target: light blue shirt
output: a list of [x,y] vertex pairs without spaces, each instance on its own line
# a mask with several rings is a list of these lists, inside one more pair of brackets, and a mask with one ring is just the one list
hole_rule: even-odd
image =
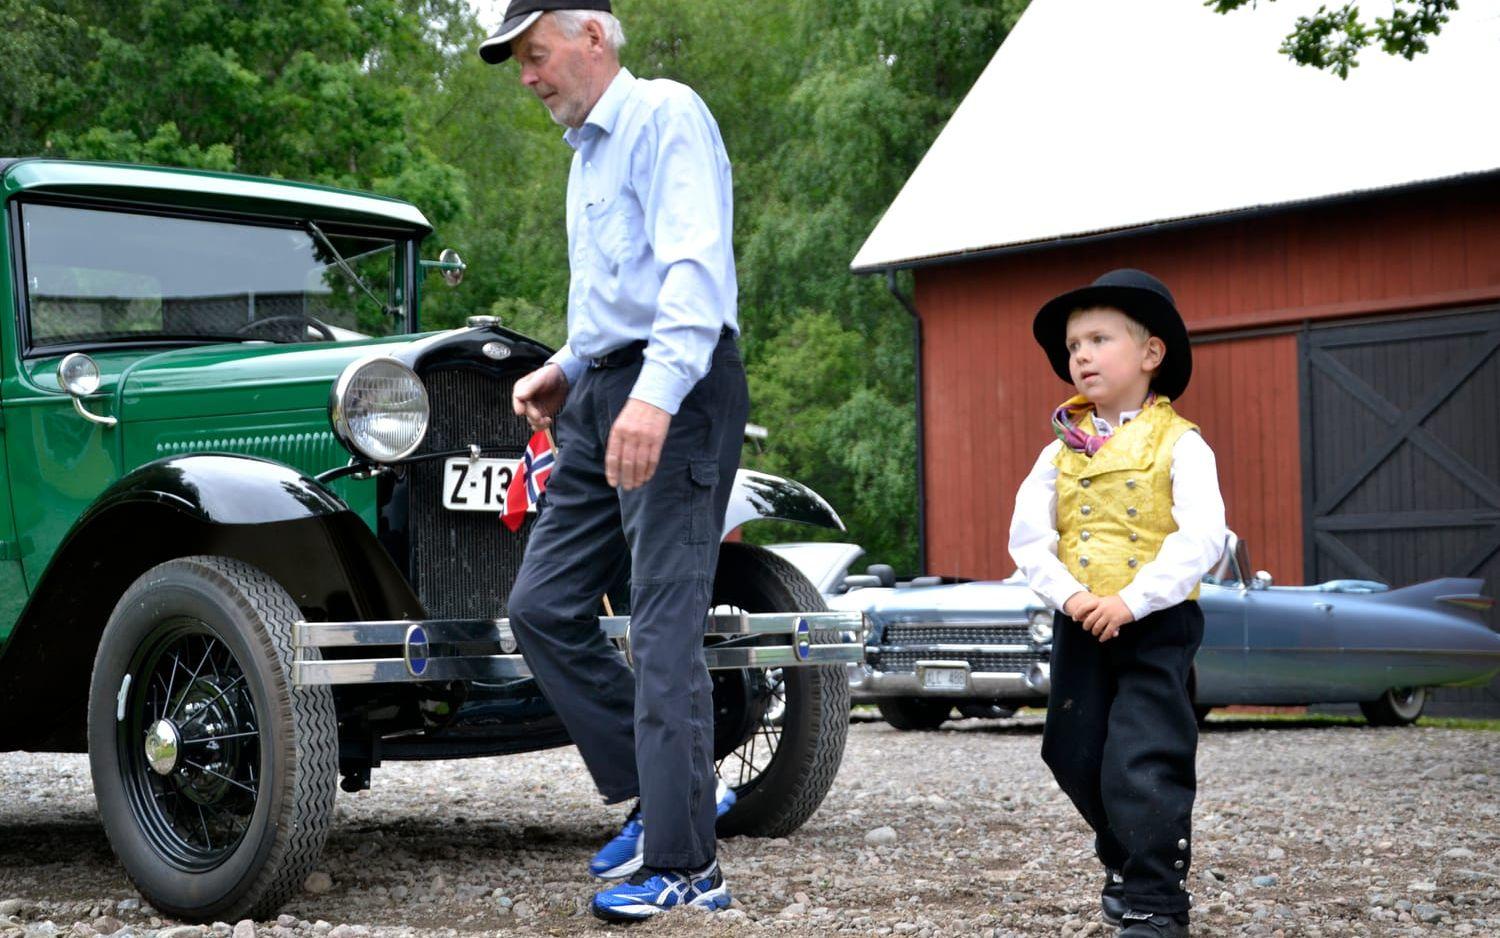
[[738,331],[736,274],[733,253],[731,167],[716,122],[701,99],[690,88],[671,80],[639,80],[623,67],[579,128],[568,130],[563,137],[575,150],[568,183],[567,218],[571,276],[567,344],[552,357],[575,387],[589,361],[638,340],[647,340],[642,369],[630,395],[675,414],[685,396],[707,372],[723,327]]

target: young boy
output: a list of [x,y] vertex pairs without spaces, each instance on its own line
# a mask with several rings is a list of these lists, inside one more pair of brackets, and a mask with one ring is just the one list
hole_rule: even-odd
[[1197,730],[1187,679],[1204,629],[1196,585],[1220,556],[1225,536],[1224,510],[1212,452],[1192,424],[1176,414],[1169,403],[1186,389],[1192,369],[1186,328],[1165,285],[1144,271],[1115,270],[1042,306],[1032,329],[1057,374],[1079,392],[1055,411],[1051,426],[1058,439],[1045,448],[1018,492],[1009,549],[1033,590],[1055,607],[1051,688],[1041,753],[1060,785],[1095,832],[1095,852],[1107,871],[1101,902],[1104,919],[1130,938],[1158,938],[1188,934],[1188,878]]

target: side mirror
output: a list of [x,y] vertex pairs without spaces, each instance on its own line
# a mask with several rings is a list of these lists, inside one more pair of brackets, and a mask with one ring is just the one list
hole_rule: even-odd
[[451,287],[455,287],[462,282],[466,266],[457,252],[451,248],[442,250],[437,261],[421,260],[420,264],[423,269],[434,269],[439,270],[445,283]]
[[118,418],[93,414],[83,407],[83,399],[97,391],[101,383],[100,371],[96,362],[90,357],[82,353],[71,353],[61,360],[57,369],[57,379],[61,388],[69,394],[78,413],[88,421],[107,427],[115,426]]
[[1255,572],[1252,588],[1262,590],[1269,588],[1273,584],[1273,579],[1270,573],[1263,570]]

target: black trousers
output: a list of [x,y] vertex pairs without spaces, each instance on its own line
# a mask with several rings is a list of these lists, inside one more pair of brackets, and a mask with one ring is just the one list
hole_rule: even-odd
[[1188,691],[1189,671],[1203,635],[1203,615],[1196,601],[1188,601],[1123,626],[1117,637],[1103,644],[1062,612],[1055,613],[1050,693],[1042,747],[1043,757],[1062,788],[1094,831],[1096,853],[1105,866],[1122,872],[1127,902],[1135,912],[1174,913],[1188,910],[1187,876],[1191,858],[1191,817],[1196,788],[1197,725]]
[[[651,867],[699,869],[716,856],[712,689],[703,654],[703,641],[724,517],[738,464],[749,405],[745,377],[735,339],[725,336],[715,349],[710,372],[693,388],[673,418],[656,473],[646,485],[629,492],[609,487],[603,469],[608,435],[640,372],[640,362],[585,371],[556,420],[557,460],[507,608],[514,635],[544,694],[562,719],[604,799],[612,803],[639,796],[645,829],[644,862]],[[602,596],[630,564],[632,669],[598,628]]]

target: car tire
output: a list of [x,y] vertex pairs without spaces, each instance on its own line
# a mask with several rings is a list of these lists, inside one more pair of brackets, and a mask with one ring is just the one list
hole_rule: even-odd
[[[842,760],[849,728],[850,693],[843,665],[780,668],[780,687],[785,706],[770,705],[761,711],[751,742],[751,760],[755,758],[753,745],[757,740],[776,741],[767,762],[746,774],[742,745],[717,760],[720,775],[736,791],[737,802],[718,822],[718,832],[725,836],[783,837],[798,829],[818,809],[831,787]],[[715,606],[732,606],[748,612],[813,612],[827,610],[820,593],[793,565],[764,548],[738,543],[722,544],[712,601]],[[718,687],[750,672],[716,672],[716,719],[723,713]],[[774,716],[779,709],[779,720],[766,719],[767,711]],[[816,631],[813,638],[824,640],[831,638]]]
[[106,624],[95,658],[88,709],[89,758],[99,813],[110,844],[130,879],[148,902],[170,918],[202,922],[269,918],[300,888],[321,853],[333,811],[338,770],[337,722],[330,688],[293,685],[293,626],[302,616],[287,592],[261,570],[227,557],[195,556],[172,560],[148,570],[125,591]]
[[917,698],[886,698],[878,701],[877,706],[883,719],[895,729],[906,731],[922,731],[936,729],[949,718],[953,708],[952,701]]
[[1370,724],[1378,726],[1405,726],[1414,723],[1421,715],[1427,700],[1427,688],[1390,688],[1374,701],[1361,702],[1359,706],[1364,716]]

